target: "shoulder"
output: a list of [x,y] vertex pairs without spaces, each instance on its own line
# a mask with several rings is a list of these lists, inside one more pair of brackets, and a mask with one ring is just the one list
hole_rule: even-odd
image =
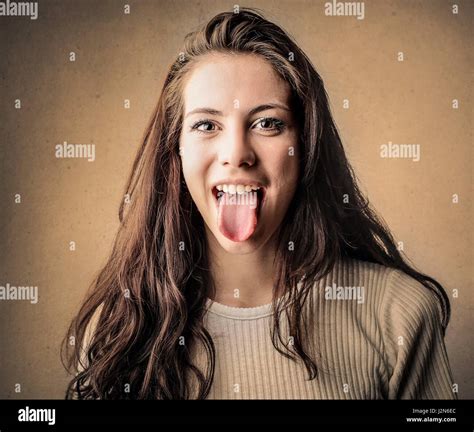
[[385,285],[390,275],[394,269],[376,263],[346,258],[337,261],[332,269],[325,279],[330,281],[348,285],[356,285],[370,287],[374,289]]
[[[317,290],[320,295],[324,295],[324,300],[357,300],[358,309],[368,310],[373,314],[378,310],[383,299],[385,288],[390,280],[393,269],[376,263],[352,259],[337,260],[331,271],[317,283]],[[336,302],[336,304],[341,304],[341,308],[345,302]]]
[[[353,260],[349,261],[339,265],[339,272],[344,276],[332,277],[344,284],[364,287],[364,304],[352,309],[352,315],[355,322],[368,328],[375,328],[376,339],[382,343],[383,350],[388,357],[388,362],[393,369],[396,363],[416,350],[422,350],[429,353],[429,346],[437,341],[440,345],[443,339],[442,322],[442,309],[440,301],[435,292],[410,275],[399,269]],[[345,313],[351,313],[350,307]]]
[[365,296],[364,303],[374,306],[383,314],[389,314],[406,309],[416,315],[422,314],[432,316],[433,318],[440,317],[441,311],[438,300],[434,292],[412,277],[401,270],[371,262],[352,259],[346,259],[337,262],[331,272],[322,280],[322,284],[345,287],[359,287]]
[[[344,314],[351,313],[355,319],[373,322],[377,321],[377,327],[390,333],[399,331],[399,327],[418,327],[424,323],[440,324],[442,315],[440,303],[434,292],[417,280],[400,270],[374,263],[351,259],[345,259],[337,262],[332,270],[316,284],[317,294],[323,301],[319,301],[320,307],[344,310]],[[332,300],[348,300],[346,301],[330,301]],[[351,307],[346,306],[351,303]]]
[[388,336],[403,335],[410,335],[413,339],[423,328],[426,329],[440,328],[442,321],[442,311],[440,302],[435,292],[427,287],[417,280],[400,270],[394,269],[391,273],[384,291],[383,299],[380,310],[380,319]]

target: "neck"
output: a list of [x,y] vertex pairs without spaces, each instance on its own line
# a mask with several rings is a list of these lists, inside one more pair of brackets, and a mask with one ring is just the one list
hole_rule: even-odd
[[211,275],[214,283],[215,291],[213,301],[234,307],[255,307],[270,303],[273,295],[275,246],[273,241],[269,241],[258,249],[250,253],[244,254],[232,254],[223,249],[212,233],[207,232],[209,251],[209,259]]

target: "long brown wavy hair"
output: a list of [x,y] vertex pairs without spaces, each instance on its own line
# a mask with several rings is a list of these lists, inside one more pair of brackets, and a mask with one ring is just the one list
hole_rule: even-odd
[[[201,29],[186,36],[183,48],[170,68],[125,189],[131,201],[122,202],[119,212],[120,225],[110,257],[94,281],[79,312],[71,324],[63,344],[63,359],[66,369],[76,374],[67,387],[66,397],[85,399],[204,399],[208,394],[214,377],[215,349],[211,336],[203,325],[206,301],[214,288],[209,268],[204,222],[187,189],[182,172],[179,151],[179,140],[183,115],[182,82],[199,57],[211,52],[253,53],[266,59],[290,86],[294,102],[293,110],[299,121],[300,175],[296,192],[278,232],[278,242],[274,266],[276,280],[273,293],[274,321],[271,335],[276,350],[295,361],[302,360],[310,380],[316,377],[318,368],[306,345],[306,327],[303,306],[315,282],[330,272],[337,259],[350,258],[372,262],[401,270],[435,293],[439,300],[444,331],[448,323],[450,312],[449,300],[441,285],[434,279],[415,270],[398,251],[394,239],[382,219],[377,216],[358,187],[355,175],[347,159],[329,107],[328,97],[321,78],[308,58],[286,32],[253,9],[240,9],[239,13],[227,12],[218,14]],[[193,346],[203,347],[207,361],[206,371],[199,369],[193,361]],[[86,330],[95,312],[100,310],[97,326],[87,346],[83,347]],[[287,321],[293,339],[291,349],[284,341],[279,327],[283,318]],[[198,384],[194,393],[190,384],[191,376]],[[287,293],[288,303],[276,301]],[[288,250],[289,242],[293,242],[294,250]]]

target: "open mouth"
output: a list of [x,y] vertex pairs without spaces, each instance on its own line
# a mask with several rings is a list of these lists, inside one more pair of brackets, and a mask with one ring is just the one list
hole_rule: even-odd
[[251,201],[251,198],[256,199],[251,196],[251,194],[256,194],[257,208],[257,215],[259,215],[262,207],[265,201],[266,195],[266,191],[265,187],[259,187],[256,191],[254,190],[247,192],[231,194],[229,192],[219,191],[215,185],[212,189],[212,194],[214,198],[216,209],[219,207],[219,199],[226,199],[230,201],[232,195],[236,195],[234,196],[236,202],[248,200],[246,201]]
[[212,193],[216,208],[216,222],[219,230],[223,236],[234,242],[242,242],[248,240],[256,232],[260,216],[261,210],[265,202],[266,194],[266,189],[262,186],[246,186],[244,190],[242,185],[237,186],[232,185],[213,186]]

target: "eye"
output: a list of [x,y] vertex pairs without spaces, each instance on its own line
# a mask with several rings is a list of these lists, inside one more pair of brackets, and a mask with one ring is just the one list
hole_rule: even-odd
[[191,126],[191,130],[196,131],[200,133],[209,133],[213,132],[217,130],[217,125],[211,121],[209,120],[199,120]]
[[285,123],[281,120],[271,117],[264,117],[266,118],[261,118],[256,121],[252,127],[252,129],[258,129],[265,132],[278,132],[276,133],[282,132],[285,127]]

